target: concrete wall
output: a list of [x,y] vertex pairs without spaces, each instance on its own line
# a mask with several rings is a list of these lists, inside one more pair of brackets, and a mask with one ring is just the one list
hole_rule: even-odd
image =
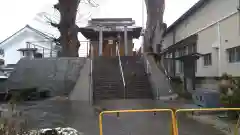
[[219,81],[214,79],[215,78],[207,78],[203,79],[197,79],[196,82],[196,87],[195,85],[197,91],[198,89],[201,90],[218,90],[219,88],[218,83],[219,85]]
[[91,88],[90,83],[91,82],[90,79],[91,79],[90,72],[91,60],[89,59],[87,59],[85,64],[84,65],[84,66],[80,72],[80,75],[77,81],[75,86],[74,86],[73,90],[70,95],[70,100],[81,101],[90,101],[93,99],[91,98],[92,94],[90,88]]
[[8,89],[17,89],[29,87],[36,87],[41,90],[42,89],[50,89],[53,95],[58,95],[67,94],[71,92],[80,74],[80,71],[83,66],[85,62],[85,58],[53,58],[35,59],[29,60],[31,59],[24,58],[19,61],[14,72],[11,75],[8,80],[7,85]]

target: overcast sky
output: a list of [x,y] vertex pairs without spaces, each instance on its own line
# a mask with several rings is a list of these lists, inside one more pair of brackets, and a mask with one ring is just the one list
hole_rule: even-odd
[[[0,15],[1,19],[0,24],[0,41],[11,35],[21,28],[27,24],[34,18],[37,13],[42,11],[49,7],[53,4],[57,2],[57,0],[0,0]],[[100,6],[97,8],[90,8],[86,5],[82,4],[81,7],[85,7],[83,13],[91,12],[93,18],[100,17],[116,17],[114,18],[123,17],[130,17],[136,20],[136,24],[142,26],[142,4],[141,0],[95,0]],[[166,0],[166,6],[165,10],[164,21],[169,25],[171,24],[187,10],[194,4],[199,0]],[[143,20],[146,21],[146,15]]]

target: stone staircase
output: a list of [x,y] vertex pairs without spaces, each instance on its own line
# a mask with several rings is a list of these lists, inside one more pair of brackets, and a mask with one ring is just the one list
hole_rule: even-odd
[[101,56],[103,57],[96,57],[93,61],[93,99],[94,101],[98,100],[111,99],[120,99],[124,97],[124,88],[122,80],[119,66],[118,57],[107,57]]
[[96,102],[97,100],[116,99],[124,99],[122,98],[131,99],[151,99],[153,98],[152,89],[151,85],[148,79],[148,75],[145,73],[145,69],[144,64],[140,57],[134,56],[122,56],[121,59],[126,87],[124,88],[123,82],[119,65],[119,62],[118,57],[97,57],[93,62],[93,98]]
[[121,59],[123,65],[123,69],[126,85],[126,98],[131,99],[151,99],[153,98],[152,89],[151,85],[149,81],[148,76],[145,71],[145,68],[143,60],[141,60],[141,57],[137,56],[122,56]]

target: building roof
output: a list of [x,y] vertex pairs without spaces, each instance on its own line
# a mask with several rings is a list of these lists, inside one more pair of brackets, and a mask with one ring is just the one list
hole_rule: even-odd
[[208,2],[211,0],[200,0],[194,5],[186,12],[171,25],[167,28],[164,34],[165,35],[171,31],[183,21],[188,18],[188,17],[192,15],[196,12],[203,6]]
[[126,26],[131,26],[135,24],[135,22],[136,21],[132,20],[132,18],[94,18],[88,21],[88,23],[89,26],[96,26],[100,25],[105,26],[123,26],[128,25]]
[[[79,28],[79,32],[81,32],[84,37],[88,39],[98,40],[99,34],[100,33],[93,28],[89,27],[82,27],[84,28]],[[130,36],[134,38],[139,38],[141,34],[142,28],[140,27],[134,27],[130,29],[132,30],[130,31],[128,31],[128,36]],[[103,31],[104,34],[103,35],[107,37],[110,36],[108,37],[113,36],[117,36],[119,34],[123,35],[123,33],[125,32],[121,31],[115,30],[117,31]]]
[[198,59],[203,56],[203,54],[197,53],[193,53],[189,54],[175,58],[171,58],[175,60],[185,61],[189,61],[189,59],[197,60]]
[[32,27],[28,25],[26,25],[26,26],[22,28],[16,32],[12,35],[8,37],[4,40],[1,42],[0,41],[0,46],[7,41],[22,31],[27,28],[33,31],[47,39],[52,39],[54,38],[50,36]]
[[100,22],[105,21],[118,21],[116,22],[121,21],[133,21],[132,18],[94,18],[89,21],[102,21]]
[[191,45],[197,42],[198,36],[198,34],[193,34],[195,35],[192,35],[184,39],[183,39],[180,41],[168,47],[163,50],[163,53],[171,51],[185,46],[190,45]]

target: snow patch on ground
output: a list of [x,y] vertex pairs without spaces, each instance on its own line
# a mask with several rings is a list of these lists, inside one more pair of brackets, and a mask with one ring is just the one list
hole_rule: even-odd
[[32,130],[25,134],[26,135],[83,135],[83,133],[79,132],[76,130],[70,127],[65,128],[57,127],[59,128],[55,128],[51,129],[49,128],[38,130]]

